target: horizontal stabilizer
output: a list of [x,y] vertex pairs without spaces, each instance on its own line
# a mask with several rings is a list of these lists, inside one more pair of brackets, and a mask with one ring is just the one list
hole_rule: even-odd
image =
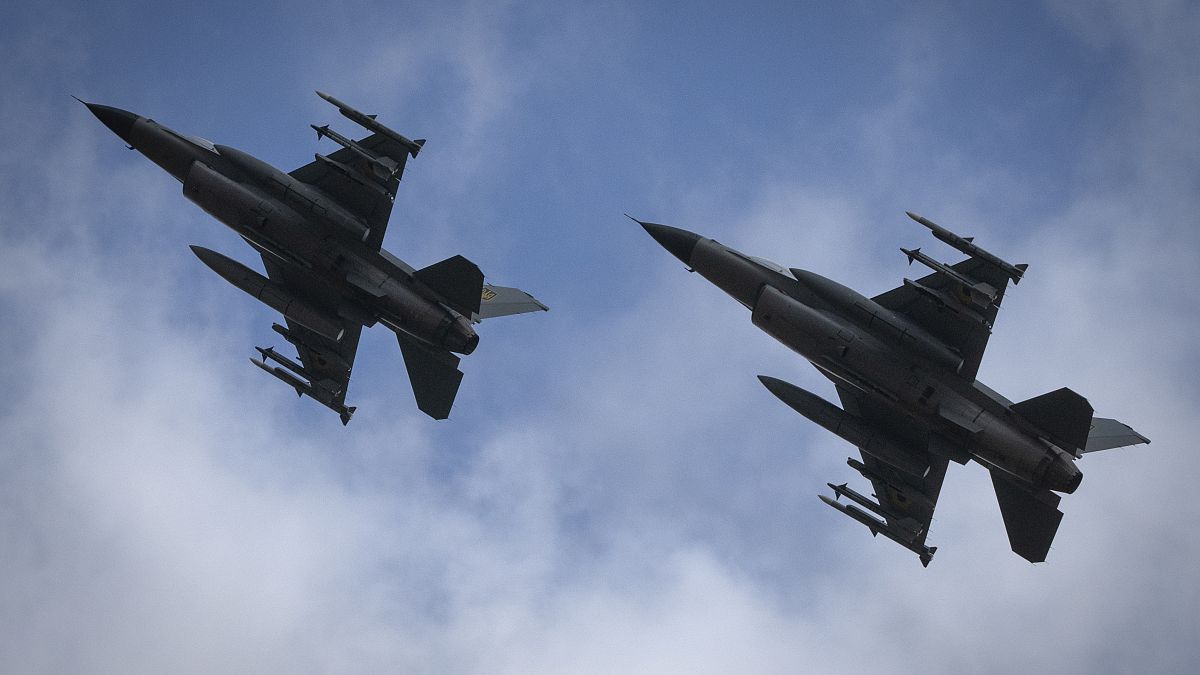
[[1088,435],[1086,447],[1082,449],[1085,453],[1145,443],[1150,444],[1150,440],[1128,426],[1114,419],[1104,418],[1093,418],[1091,430]]
[[1051,440],[1071,450],[1081,450],[1086,447],[1092,423],[1093,409],[1088,400],[1066,387],[1012,405],[1011,410],[1019,415],[1050,436]]
[[484,275],[476,265],[461,255],[455,256],[416,271],[414,276],[444,299],[451,308],[468,317],[479,314],[483,287]]
[[402,333],[398,333],[397,337],[413,391],[419,409],[435,419],[447,419],[464,374],[457,369],[460,359],[452,353],[429,346]]
[[496,286],[485,284],[482,291],[481,302],[478,314],[479,320],[538,311],[548,311],[548,307],[529,294],[517,288]]
[[1031,562],[1044,562],[1063,516],[1057,507],[1061,497],[1049,491],[1031,492],[992,471],[992,479],[1001,512],[1012,550]]

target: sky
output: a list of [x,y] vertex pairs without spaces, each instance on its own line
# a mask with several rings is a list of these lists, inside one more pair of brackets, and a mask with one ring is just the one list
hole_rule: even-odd
[[[0,29],[0,346],[0,672],[768,673],[892,670],[938,673],[1196,671],[1200,668],[1200,504],[1192,429],[1200,400],[1200,215],[1200,6],[1190,2],[637,3],[601,2],[7,3]],[[923,214],[1012,261],[1031,265],[1023,283],[1009,291],[978,378],[1014,401],[1068,386],[1154,443],[1087,456],[1047,563],[1032,565],[1010,552],[989,478],[979,465],[951,466],[928,540],[940,548],[931,566],[819,504],[827,482],[867,486],[843,461],[856,450],[787,409],[754,376],[774,375],[836,400],[832,386],[803,360],[751,326],[748,311],[681,265],[622,214],[690,229],[746,252],[824,274],[873,296],[912,276],[899,246],[958,258],[903,213]],[[118,140],[70,96],[127,109],[291,169],[332,148],[312,135],[310,122],[359,132],[312,92],[323,89],[428,145],[405,172],[384,246],[417,268],[462,253],[494,283],[528,289],[552,311],[485,322],[450,420],[435,422],[417,411],[394,338],[383,328],[365,331],[347,401],[360,409],[349,426],[245,363],[255,345],[285,347],[269,327],[278,317],[211,273],[186,248],[197,243],[253,265],[253,251],[181,196],[178,183]]]

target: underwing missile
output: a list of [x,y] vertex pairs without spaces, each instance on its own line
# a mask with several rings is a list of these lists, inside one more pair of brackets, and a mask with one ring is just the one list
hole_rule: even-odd
[[302,380],[280,367],[273,367],[266,363],[267,352],[272,354],[271,358],[279,357],[286,361],[290,361],[269,349],[265,350],[257,348],[265,356],[262,361],[253,358],[249,359],[251,363],[292,387],[300,397],[306,395],[330,409],[338,413],[343,425],[347,425],[357,407],[336,403],[327,391]]
[[887,528],[887,524],[872,517],[865,512],[855,507],[846,505],[839,502],[824,495],[818,495],[822,502],[839,511],[866,526],[871,532],[874,537]]
[[989,284],[972,279],[954,269],[950,266],[935,260],[918,249],[906,249],[902,247],[901,252],[905,254],[910,264],[914,261],[919,262],[934,271],[942,274],[957,283],[969,294],[971,302],[983,308],[993,305],[999,292]]
[[900,471],[922,479],[929,472],[929,465],[897,445],[865,421],[848,413],[818,396],[799,387],[776,378],[760,375],[759,379],[768,390],[794,410],[826,429],[858,447],[863,452]]
[[890,512],[880,504],[849,488],[845,483],[838,485],[827,482],[827,486],[831,488],[837,497],[845,497],[875,514],[885,519],[898,529],[902,529],[908,532],[913,536],[920,534],[920,527],[913,529],[910,525],[912,521],[903,516]]
[[940,290],[931,288],[905,277],[902,284],[932,301],[941,309],[948,310],[952,315],[961,319],[980,326],[990,333],[992,329],[992,325],[983,316],[954,300],[951,296]]
[[395,174],[398,165],[393,161],[378,157],[361,146],[356,142],[334,131],[327,125],[319,127],[314,124],[309,125],[317,132],[318,138],[327,137],[356,154],[370,166],[374,174],[385,181]]
[[318,96],[338,108],[341,114],[352,121],[369,130],[388,137],[406,147],[410,155],[415,158],[425,143],[424,139],[411,140],[380,123],[376,121],[375,116],[362,113],[330,95],[320,91],[315,91]]
[[268,360],[275,361],[295,374],[308,379],[312,379],[308,372],[299,364],[277,352],[272,348],[255,347],[262,357],[264,363]]
[[866,479],[885,486],[890,490],[903,495],[910,502],[918,504],[922,507],[933,511],[934,504],[922,493],[909,487],[899,485],[887,477],[868,467],[862,462],[854,458],[847,458],[847,465],[859,472]]
[[907,215],[913,220],[930,229],[935,237],[967,255],[981,259],[1001,269],[1011,278],[1014,284],[1018,284],[1029,265],[1021,264],[1014,265],[1007,262],[974,244],[972,237],[962,237],[919,215],[905,211]]
[[324,313],[301,300],[252,269],[228,257],[206,248],[193,245],[191,249],[203,263],[227,281],[279,312],[289,319],[330,340],[336,342],[340,340],[346,330],[338,322],[329,318]]
[[918,555],[923,566],[927,567],[937,549],[917,543],[887,524],[874,518],[855,506],[841,503],[824,495],[818,495],[822,502],[867,527],[874,537],[880,534]]
[[249,358],[251,363],[289,385],[295,390],[298,396],[302,396],[312,390],[310,385],[281,368],[271,366],[265,362],[253,358]]
[[[272,323],[272,330],[279,334],[299,350],[306,350],[315,352],[333,369],[340,369],[348,372],[351,368],[349,363],[337,353],[333,351],[322,349],[306,343],[298,336],[286,327],[282,326],[277,323]],[[307,377],[307,373],[303,376]]]
[[[314,159],[349,180],[384,196],[390,201],[394,201],[394,197],[381,185],[359,172],[344,164],[319,153],[315,153]],[[387,175],[375,175],[382,180],[387,180]],[[363,236],[364,242],[369,235],[369,228]]]

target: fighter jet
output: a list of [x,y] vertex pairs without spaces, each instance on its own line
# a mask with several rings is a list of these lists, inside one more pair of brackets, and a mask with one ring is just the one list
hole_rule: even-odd
[[202,262],[226,280],[282,314],[286,324],[271,327],[296,348],[299,363],[269,347],[256,347],[260,358],[250,361],[294,389],[334,411],[346,425],[356,409],[344,403],[362,327],[381,323],[396,334],[419,409],[435,419],[447,419],[462,378],[459,355],[472,354],[480,339],[471,324],[494,317],[549,309],[520,289],[485,284],[481,269],[460,254],[418,270],[381,248],[395,197],[407,160],[418,156],[426,141],[409,139],[333,97],[316,92],[349,119],[373,133],[354,141],[325,126],[312,125],[319,139],[328,138],[342,147],[287,174],[243,151],[175,131],[152,120],[117,108],[80,101],[130,148],[138,151],[181,182],[184,196],[241,236],[262,257],[266,276],[222,254],[197,246],[190,247]]
[[768,390],[796,411],[859,448],[862,459],[848,458],[847,463],[872,484],[874,500],[842,484],[829,483],[834,498],[819,495],[824,503],[912,551],[926,567],[937,549],[925,542],[948,463],[976,461],[990,472],[1012,550],[1031,562],[1044,562],[1061,520],[1060,493],[1074,493],[1083,477],[1075,462],[1088,452],[1149,442],[1147,438],[1116,420],[1093,417],[1093,408],[1084,397],[1065,387],[1015,404],[975,379],[1008,282],[1019,283],[1028,265],[1013,265],[923,217],[907,214],[968,258],[950,266],[918,250],[901,249],[908,259],[930,268],[933,273],[870,299],[826,277],[751,256],[683,229],[638,221],[655,240],[681,261],[750,309],[753,324],[805,358],[834,383],[842,407],[780,379],[759,376]]

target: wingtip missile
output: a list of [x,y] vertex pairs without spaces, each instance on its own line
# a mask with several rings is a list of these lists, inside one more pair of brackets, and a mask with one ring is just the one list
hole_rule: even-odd
[[[324,406],[337,413],[343,425],[347,425],[355,411],[356,407],[337,403],[327,390],[317,387],[286,370],[290,361],[274,352],[271,348],[255,348],[265,357],[261,361],[252,357],[249,359],[252,364],[288,385],[296,391],[298,397],[308,396]],[[267,358],[282,363],[285,367],[273,367],[267,363]]]
[[425,143],[425,139],[411,140],[377,121],[376,116],[363,113],[327,93],[317,90],[316,95],[338,108],[339,112],[344,116],[359,125],[373,132],[386,136],[405,147],[411,157],[416,158]]
[[[930,547],[918,542],[912,538],[913,533],[904,531],[890,523],[879,520],[851,504],[844,504],[819,493],[818,496],[822,502],[863,525],[868,528],[873,537],[881,534],[917,555],[923,566],[927,567],[936,551],[936,547]],[[838,487],[830,484],[830,487]]]
[[1021,280],[1028,266],[1027,264],[1012,264],[985,250],[973,243],[974,237],[963,237],[956,234],[926,218],[912,212],[906,211],[906,215],[916,222],[928,228],[936,238],[942,241],[966,255],[978,258],[995,266],[1001,270],[1016,284]]

